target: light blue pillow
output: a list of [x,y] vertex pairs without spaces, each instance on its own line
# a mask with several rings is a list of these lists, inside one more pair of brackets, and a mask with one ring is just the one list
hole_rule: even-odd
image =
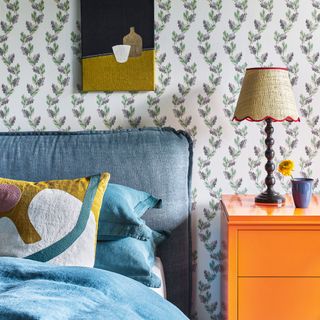
[[104,196],[99,219],[98,240],[114,240],[126,237],[130,237],[145,241],[152,236],[152,232],[150,228],[145,228],[145,223],[141,218],[146,211],[151,208],[160,208],[162,204],[161,200],[154,197],[148,193],[130,188],[122,185],[114,184],[110,183],[108,186]]
[[97,268],[119,273],[142,283],[150,287],[159,288],[161,285],[161,280],[151,271],[155,261],[156,246],[168,237],[166,233],[161,233],[151,230],[148,226],[144,226],[150,230],[151,237],[145,241],[141,241],[130,237],[112,241],[98,241],[97,246],[96,253],[95,268]]

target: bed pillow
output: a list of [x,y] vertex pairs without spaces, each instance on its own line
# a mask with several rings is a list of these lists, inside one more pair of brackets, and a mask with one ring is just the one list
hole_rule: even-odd
[[145,241],[141,241],[130,237],[112,241],[98,241],[96,255],[95,268],[97,268],[119,273],[142,283],[149,287],[158,288],[161,286],[161,280],[152,271],[155,261],[156,246],[167,238],[167,234],[154,231],[149,228],[150,230],[151,237]]
[[161,200],[154,197],[148,193],[130,188],[122,185],[109,183],[103,201],[99,222],[100,227],[98,231],[98,240],[114,240],[126,237],[132,237],[141,240],[146,240],[152,236],[150,228],[145,228],[145,224],[141,217],[149,208],[160,208],[162,204]]
[[[98,221],[103,198],[109,179],[108,172],[90,177],[71,180],[61,180],[42,182],[30,182],[0,178],[0,185],[8,185],[17,187],[21,192],[21,197],[12,209],[0,212],[0,256],[22,257],[28,259],[60,265],[93,267],[95,259],[95,253],[97,237]],[[3,188],[1,193],[5,192],[11,188]],[[9,198],[3,194],[2,199]]]

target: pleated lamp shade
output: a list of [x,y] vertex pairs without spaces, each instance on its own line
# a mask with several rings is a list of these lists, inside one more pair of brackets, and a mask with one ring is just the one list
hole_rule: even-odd
[[272,121],[280,122],[282,121],[299,122],[300,120],[297,110],[294,96],[288,73],[288,69],[284,68],[273,68],[251,68],[247,69],[243,82],[241,91],[234,116],[234,120],[239,121],[247,120],[257,122],[272,118]]

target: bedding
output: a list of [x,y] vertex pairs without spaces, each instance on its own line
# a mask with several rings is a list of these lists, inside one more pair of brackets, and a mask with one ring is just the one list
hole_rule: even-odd
[[153,230],[145,225],[145,228],[151,236],[145,241],[143,241],[129,237],[112,241],[98,241],[97,246],[95,266],[97,268],[119,273],[145,284],[146,286],[159,288],[161,286],[161,282],[158,276],[152,272],[155,261],[155,254],[157,245],[158,245],[167,238],[167,233],[160,233]]
[[176,307],[145,286],[135,281],[121,275],[106,271],[90,268],[55,266],[25,259],[1,257],[0,262],[0,318],[8,320],[85,320],[93,319],[98,320],[121,320],[125,319],[136,320],[144,319],[151,320],[173,319],[178,320],[187,319],[185,315]]
[[15,196],[16,201],[12,207],[12,198],[6,196],[5,199],[9,199],[11,206],[3,206],[0,210],[0,256],[7,256],[24,258],[61,265],[94,267],[98,222],[103,197],[110,177],[108,173],[103,173],[92,177],[69,180],[57,180],[37,182],[30,182],[0,178],[0,185],[7,186],[14,186],[20,190],[21,194]]
[[100,227],[98,231],[98,240],[114,240],[126,237],[132,237],[142,240],[146,240],[152,236],[150,229],[145,228],[145,222],[140,218],[149,208],[161,208],[162,203],[161,199],[157,199],[149,193],[133,189],[122,185],[109,183],[103,201],[99,222]]

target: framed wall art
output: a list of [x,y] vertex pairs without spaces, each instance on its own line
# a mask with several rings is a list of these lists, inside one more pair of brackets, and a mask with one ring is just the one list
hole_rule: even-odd
[[154,37],[154,0],[81,0],[81,23],[82,45],[82,71],[83,91],[87,92],[92,91],[152,91],[155,87],[155,60]]

